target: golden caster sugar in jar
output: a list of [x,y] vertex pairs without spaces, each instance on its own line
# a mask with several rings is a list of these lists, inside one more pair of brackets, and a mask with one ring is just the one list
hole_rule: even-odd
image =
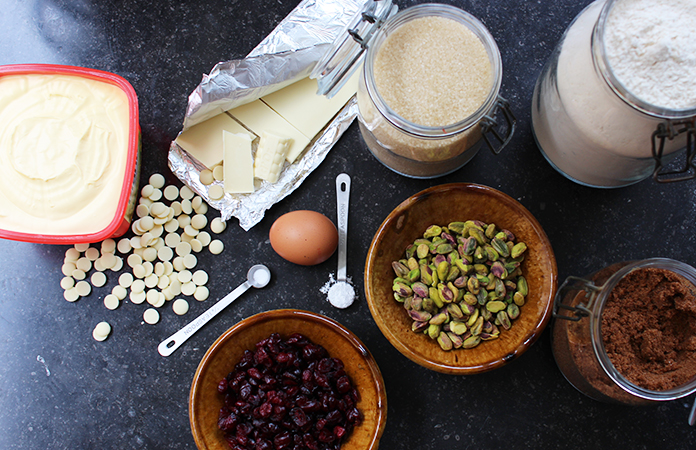
[[[557,170],[571,180],[587,186],[608,188],[628,185],[642,180],[652,174],[659,181],[672,181],[692,178],[696,174],[693,165],[696,107],[696,0],[597,0],[581,12],[570,25],[545,66],[536,84],[532,105],[533,131],[539,147],[546,158]],[[668,172],[662,167],[687,146],[687,161],[682,170]]]
[[640,261],[618,263],[607,267],[585,278],[568,277],[557,292],[554,307],[554,319],[551,328],[553,354],[559,368],[568,381],[581,392],[595,400],[632,405],[638,405],[677,399],[696,392],[696,269],[684,263],[666,258],[653,258]]
[[[339,39],[335,48],[327,54],[326,60],[320,62],[312,75],[327,83],[335,77],[330,68],[341,65],[334,60],[348,53],[355,62],[364,55],[364,60],[357,95],[360,131],[372,154],[383,164],[397,173],[414,178],[433,178],[453,172],[468,162],[478,151],[484,141],[497,154],[509,141],[515,129],[515,119],[507,103],[499,94],[502,77],[502,65],[499,51],[492,36],[479,20],[458,8],[441,4],[423,4],[395,13],[395,7],[388,10],[389,1],[368,2],[368,8],[374,8],[375,12],[364,13],[348,29],[349,39]],[[380,18],[379,10],[388,11]]]

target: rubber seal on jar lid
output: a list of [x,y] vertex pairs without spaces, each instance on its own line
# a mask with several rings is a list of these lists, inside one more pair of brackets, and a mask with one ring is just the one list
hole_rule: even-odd
[[362,10],[357,13],[348,23],[346,27],[336,38],[329,49],[317,63],[309,77],[318,80],[317,94],[332,98],[341,88],[354,72],[360,67],[360,63],[370,41],[376,32],[387,19],[397,12],[398,8],[391,0],[368,0]]

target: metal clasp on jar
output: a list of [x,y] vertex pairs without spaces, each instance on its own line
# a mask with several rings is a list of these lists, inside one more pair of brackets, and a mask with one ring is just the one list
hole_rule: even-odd
[[[598,293],[601,289],[592,282],[588,280],[578,277],[568,276],[557,291],[554,301],[553,316],[555,318],[573,321],[580,321],[582,318],[590,316],[593,305]],[[576,296],[570,294],[574,291],[578,291],[583,289],[589,297],[587,304],[581,303],[575,306],[563,303],[566,297],[571,301]],[[563,315],[559,310],[569,311],[574,315]]]
[[[480,121],[483,139],[494,154],[498,155],[510,141],[514,133],[516,126],[516,119],[511,109],[508,101],[499,95],[497,100],[489,115],[485,115]],[[505,121],[505,125],[502,129],[502,135],[499,131],[499,122],[495,119],[498,114],[502,115]],[[497,149],[489,137],[489,134],[501,144]]]
[[[652,135],[652,153],[655,160],[655,169],[653,173],[653,177],[655,181],[662,183],[690,180],[696,177],[696,168],[694,165],[693,160],[696,153],[696,118],[685,119],[687,120],[675,121],[669,120],[659,124],[656,130]],[[663,167],[662,158],[666,139],[673,140],[682,133],[686,133],[686,160],[682,170],[668,171],[663,171]]]

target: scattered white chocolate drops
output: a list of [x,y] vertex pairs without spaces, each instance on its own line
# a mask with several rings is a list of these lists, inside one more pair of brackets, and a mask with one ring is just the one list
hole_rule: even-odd
[[[219,217],[209,223],[206,214],[209,206],[188,187],[165,186],[165,177],[160,174],[153,174],[149,179],[149,183],[143,187],[131,226],[134,236],[117,240],[109,239],[93,244],[77,244],[66,250],[61,270],[64,276],[60,282],[65,300],[74,302],[91,294],[92,287],[101,288],[107,284],[107,271],[120,272],[125,266],[128,271],[121,273],[118,278],[118,284],[102,299],[106,309],[115,311],[126,298],[133,304],[147,303],[148,307],[143,314],[144,323],[157,324],[160,318],[159,309],[179,295],[191,296],[198,301],[205,301],[210,296],[206,284],[209,277],[204,270],[195,270],[199,259],[194,255],[208,248],[211,253],[217,255],[225,249],[222,241],[212,238],[206,227],[214,234],[221,234],[227,226]],[[103,341],[111,332],[111,326],[106,322],[100,322],[93,331],[94,340]],[[183,299],[178,299],[171,304],[175,314],[182,315],[188,313],[189,303]],[[212,171],[209,177],[214,178]]]

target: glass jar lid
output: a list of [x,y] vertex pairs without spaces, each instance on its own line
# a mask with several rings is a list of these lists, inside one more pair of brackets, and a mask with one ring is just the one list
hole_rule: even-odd
[[360,63],[370,41],[376,32],[387,19],[397,12],[398,8],[391,0],[368,0],[365,4],[363,9],[357,13],[348,23],[344,31],[339,34],[321,60],[317,62],[309,77],[318,80],[318,95],[325,95],[330,98],[339,91],[356,69],[360,68]]

